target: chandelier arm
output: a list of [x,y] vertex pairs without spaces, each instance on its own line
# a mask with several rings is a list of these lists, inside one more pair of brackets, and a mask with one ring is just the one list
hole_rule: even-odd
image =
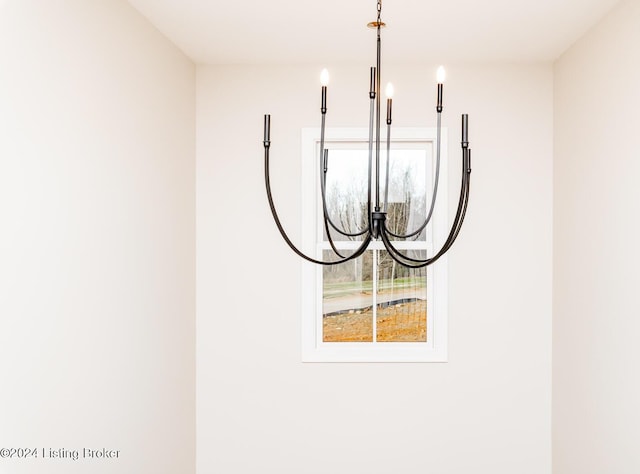
[[[321,169],[321,173],[322,173],[320,178],[321,182],[322,193],[323,211],[323,222],[326,235],[331,248],[336,255],[340,258],[345,258],[345,256],[340,253],[336,247],[332,238],[329,226],[329,219],[326,205],[325,192],[326,178],[327,164],[328,154],[328,150],[324,150],[324,160],[321,159],[321,168],[323,165],[324,169]],[[323,116],[323,124],[324,122],[324,114]],[[324,141],[322,138],[322,142]]]
[[422,225],[417,229],[409,234],[403,235],[396,234],[388,230],[388,234],[396,238],[407,239],[413,237],[418,238],[420,233],[424,230],[431,220],[432,218],[435,206],[438,190],[441,156],[441,112],[437,112],[437,128],[436,151],[436,166],[432,196],[430,207],[429,211]]
[[326,217],[322,220],[324,221],[324,226],[328,241],[331,247],[331,248],[336,255],[341,258],[345,258],[345,256],[340,253],[336,247],[332,238],[331,235],[330,231],[327,217],[325,216]]
[[[468,203],[470,188],[470,174],[463,170],[462,178],[461,191],[456,215],[447,239],[438,253],[432,257],[432,261],[434,261],[449,250],[455,241],[461,229],[466,213]],[[463,169],[466,162],[466,153],[463,149]]]
[[372,212],[372,171],[373,149],[373,136],[374,116],[375,96],[375,92],[370,92],[370,108],[369,131],[368,154],[368,188],[367,211],[367,216],[369,232],[372,236],[374,234]]
[[375,200],[376,198],[375,212],[380,212],[380,132],[381,108],[380,104],[381,92],[381,22],[380,18],[381,12],[381,3],[379,1],[377,33],[377,44],[376,67],[376,84],[377,92],[375,100],[376,100],[376,141],[375,150],[376,154],[375,165],[376,189]]
[[452,241],[447,250],[452,246],[458,235],[461,229],[466,213],[469,199],[470,189],[470,176],[471,170],[470,165],[471,153],[471,149],[466,148],[462,155],[464,155],[466,151],[466,157],[463,156],[463,172],[467,177],[467,181],[465,193],[465,200],[463,209],[461,215],[460,222],[453,237]]
[[328,163],[328,150],[325,150],[325,135],[326,113],[326,109],[322,109],[321,118],[320,148],[319,163],[320,170],[319,177],[320,181],[322,202],[324,219],[326,220],[328,216],[326,201],[326,195],[325,191],[326,181],[326,174]]
[[370,229],[366,228],[360,232],[356,233],[349,233],[345,232],[337,227],[330,218],[331,217],[327,217],[327,220],[330,226],[337,232],[344,236],[349,237],[358,237],[363,235],[369,231],[369,230]]
[[436,261],[449,250],[455,241],[460,231],[466,212],[469,197],[470,183],[470,170],[467,169],[467,155],[466,150],[463,150],[463,170],[461,192],[456,215],[447,239],[440,250],[432,257],[428,259],[414,259],[403,254],[393,246],[387,234],[389,234],[384,223],[381,235],[385,247],[396,261],[402,265],[411,268],[421,268],[430,265]]
[[328,150],[324,148],[325,140],[325,114],[322,114],[320,146],[320,171],[321,193],[323,210],[323,214],[325,222],[325,228],[332,247],[339,256],[340,254],[333,245],[329,232],[327,221],[331,227],[344,236],[351,237],[356,237],[364,235],[368,229],[363,230],[355,233],[349,233],[339,229],[331,219],[328,212],[326,200],[326,175],[328,168]]
[[293,252],[302,258],[312,263],[328,266],[337,265],[351,260],[357,258],[365,252],[371,240],[371,235],[367,234],[361,246],[351,255],[335,261],[326,261],[315,259],[306,255],[295,246],[286,233],[281,223],[274,203],[270,184],[269,167],[269,142],[265,142],[265,153],[264,157],[265,169],[265,184],[268,202],[276,225],[282,237]]
[[355,233],[349,233],[337,227],[337,225],[333,222],[328,214],[327,213],[326,218],[326,219],[331,227],[332,228],[337,232],[342,235],[346,237],[358,237],[363,235],[369,231],[368,227],[359,232]]
[[442,254],[446,253],[452,246],[456,240],[461,229],[465,218],[468,205],[470,190],[470,182],[468,179],[465,187],[462,208],[460,212],[459,216],[452,226],[450,233],[445,244],[439,252],[437,256],[439,257]]
[[468,202],[469,191],[469,187],[467,186],[465,194],[464,204],[462,209],[461,214],[456,226],[452,227],[449,238],[448,237],[447,241],[436,255],[432,258],[430,263],[434,262],[447,252],[448,252],[455,242],[462,227],[466,213]]
[[[466,212],[468,202],[469,188],[467,188],[464,206],[461,212],[461,216],[453,228],[447,241],[436,255],[429,259],[425,263],[413,265],[397,260],[399,262],[405,266],[411,268],[422,268],[434,263],[444,255],[450,249],[457,238],[462,226]],[[409,258],[399,252],[395,255],[404,258]]]
[[460,232],[465,218],[468,205],[469,186],[467,189],[467,197],[466,197],[464,206],[459,223],[448,246],[444,249],[444,252],[446,252],[452,247],[458,236]]
[[[452,234],[455,228],[455,237],[448,239],[438,253],[429,259],[423,260],[414,259],[403,254],[393,246],[385,232],[381,234],[384,246],[390,254],[393,259],[401,265],[413,269],[423,268],[434,263],[449,250],[455,240],[462,225],[462,221],[464,217],[459,221],[454,223],[454,227],[452,229]],[[466,203],[464,207],[466,213]]]
[[388,212],[388,195],[389,183],[390,161],[390,143],[391,129],[391,125],[389,122],[387,125],[386,156],[386,163],[385,184],[384,207],[383,205],[384,212]]
[[394,247],[388,237],[386,232],[382,230],[381,235],[382,240],[384,246],[394,261],[405,267],[410,268],[421,268],[427,266],[429,263],[426,261],[413,259],[402,254],[399,250]]

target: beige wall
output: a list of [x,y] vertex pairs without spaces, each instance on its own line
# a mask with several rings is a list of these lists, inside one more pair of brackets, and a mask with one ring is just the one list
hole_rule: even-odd
[[195,279],[195,168],[195,66],[123,0],[7,0],[0,2],[0,448],[120,449],[120,459],[104,461],[0,460],[0,473],[193,473],[195,453]]
[[555,66],[554,248],[553,403],[554,474],[631,474],[640,472],[640,423],[638,365],[640,358],[640,303],[638,297],[638,269],[640,265],[640,186],[640,154],[637,141],[640,103],[640,2],[626,0],[562,56]]
[[[551,425],[552,112],[552,65],[450,66],[445,94],[445,125],[450,128],[450,204],[454,207],[459,175],[459,122],[462,111],[470,114],[470,135],[474,150],[471,202],[465,226],[449,257],[449,362],[444,364],[301,364],[300,359],[300,262],[283,243],[269,214],[262,173],[262,113],[272,113],[273,190],[285,225],[299,242],[300,128],[318,126],[319,102],[318,67],[258,66],[199,67],[197,77],[197,245],[198,472],[278,472],[283,474],[425,472],[439,473],[550,474]],[[435,65],[410,66],[394,65],[384,71],[395,84],[394,121],[398,126],[434,126]],[[366,126],[368,113],[368,64],[360,66],[332,66],[328,126]]]

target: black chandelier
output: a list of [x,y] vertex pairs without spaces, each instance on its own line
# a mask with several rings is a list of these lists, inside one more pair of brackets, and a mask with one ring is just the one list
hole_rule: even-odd
[[[447,238],[440,250],[431,257],[424,259],[412,258],[398,250],[392,243],[391,238],[402,239],[416,238],[424,230],[431,220],[438,191],[440,160],[442,103],[443,99],[444,68],[440,67],[438,71],[437,98],[437,128],[435,177],[429,210],[422,224],[412,232],[405,234],[391,232],[386,223],[388,204],[388,196],[392,102],[392,87],[388,86],[387,115],[385,193],[381,201],[380,179],[381,103],[380,99],[381,69],[381,29],[386,25],[381,20],[382,1],[377,0],[377,20],[366,25],[377,31],[377,42],[376,66],[370,68],[370,108],[368,154],[368,184],[367,221],[363,228],[355,232],[348,232],[338,227],[329,216],[326,195],[326,186],[328,167],[328,151],[325,147],[325,121],[327,109],[327,96],[328,74],[326,69],[321,72],[321,127],[319,160],[321,193],[324,228],[331,248],[337,258],[332,261],[319,260],[306,255],[295,246],[286,233],[279,219],[273,200],[270,183],[269,170],[270,132],[270,115],[264,115],[264,159],[266,192],[270,208],[277,227],[284,240],[297,255],[310,262],[322,265],[338,265],[359,257],[366,251],[372,240],[381,240],[390,256],[401,265],[411,268],[422,268],[434,263],[450,249],[459,234],[465,217],[469,196],[471,165],[471,152],[468,139],[468,114],[462,114],[462,174],[460,195],[456,214]],[[350,255],[342,255],[336,247],[331,235],[331,230],[347,238],[362,238],[362,244]],[[375,172],[375,185],[371,184]]]

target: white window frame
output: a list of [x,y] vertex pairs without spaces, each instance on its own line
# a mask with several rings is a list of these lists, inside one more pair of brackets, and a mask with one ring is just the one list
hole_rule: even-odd
[[[322,266],[302,261],[302,296],[301,300],[302,362],[447,362],[448,321],[447,256],[445,255],[427,269],[427,342],[323,342],[322,331]],[[302,179],[301,198],[302,250],[309,255],[322,259],[322,251],[329,247],[322,240],[321,214],[322,210],[319,189],[319,154],[320,128],[303,128],[301,137]],[[447,205],[448,187],[447,130],[442,128],[440,175],[438,195],[431,224],[427,228],[427,254],[434,255],[433,244],[440,245],[446,240],[448,230]],[[433,146],[431,176],[434,172],[436,128],[395,128],[392,133],[392,143],[422,143],[425,147]],[[326,144],[339,143],[363,143],[367,147],[369,129],[353,128],[330,128],[325,131]],[[393,242],[400,249],[415,248],[415,242]],[[384,250],[382,242],[373,241],[368,248]],[[428,204],[432,196],[427,192]],[[358,246],[358,242],[353,242],[354,248]]]

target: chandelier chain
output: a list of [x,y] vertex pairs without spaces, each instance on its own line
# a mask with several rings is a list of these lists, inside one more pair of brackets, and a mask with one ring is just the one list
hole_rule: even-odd
[[382,4],[382,0],[377,0],[377,20],[378,26],[381,22],[381,16]]

